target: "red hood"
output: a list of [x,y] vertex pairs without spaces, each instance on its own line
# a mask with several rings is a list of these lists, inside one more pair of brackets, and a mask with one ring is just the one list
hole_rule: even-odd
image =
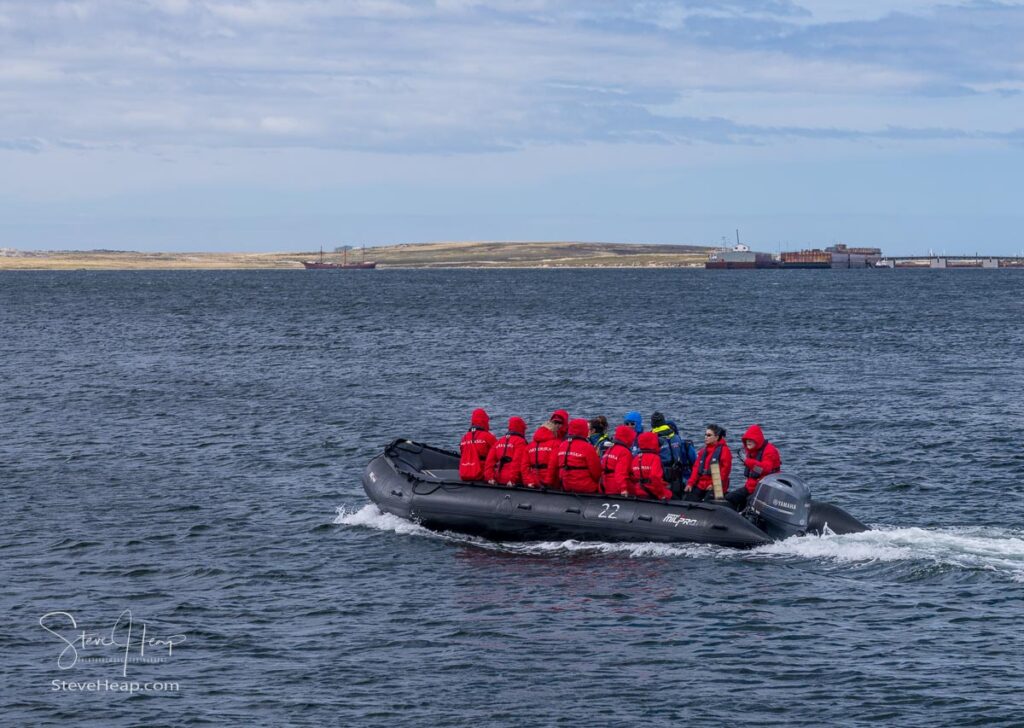
[[658,452],[660,447],[658,435],[653,432],[645,432],[640,434],[638,440],[639,448],[643,451],[647,451]]
[[742,441],[751,440],[755,441],[755,446],[754,451],[760,448],[764,445],[765,439],[763,433],[759,425],[755,424],[748,428],[742,437]]
[[622,443],[627,447],[631,447],[636,438],[636,433],[635,428],[631,425],[619,425],[615,431],[615,439]]
[[554,439],[555,436],[550,429],[544,426],[540,426],[534,433],[533,438],[533,442],[545,442]]
[[581,419],[574,419],[569,422],[568,429],[568,436],[584,438],[588,437],[589,427],[587,420]]
[[482,407],[474,410],[471,416],[471,426],[487,430],[489,430],[489,417],[486,411]]
[[569,421],[569,416],[567,411],[563,409],[559,409],[554,411],[549,419],[553,421],[560,419],[560,424],[558,428],[557,436],[561,439],[564,439],[567,433],[567,428]]
[[508,432],[519,434],[525,436],[526,430],[527,429],[525,421],[521,418],[513,415],[508,422]]

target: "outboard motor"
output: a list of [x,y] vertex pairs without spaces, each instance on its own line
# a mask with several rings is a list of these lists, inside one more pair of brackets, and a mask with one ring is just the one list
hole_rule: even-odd
[[797,477],[784,473],[774,473],[761,479],[744,512],[744,516],[774,540],[779,540],[795,535],[804,535],[808,530],[811,502],[810,489]]

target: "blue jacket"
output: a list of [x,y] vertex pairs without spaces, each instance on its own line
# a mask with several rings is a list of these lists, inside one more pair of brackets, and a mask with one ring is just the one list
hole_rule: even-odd
[[595,448],[599,456],[602,456],[614,444],[612,438],[607,435],[607,433],[603,433],[588,436],[588,440]]
[[697,453],[692,441],[682,439],[678,433],[678,429],[675,423],[670,421],[665,425],[655,428],[651,431],[658,433],[660,446],[660,458],[664,468],[675,462],[680,463],[682,468],[682,477],[684,482],[688,479],[697,460]]

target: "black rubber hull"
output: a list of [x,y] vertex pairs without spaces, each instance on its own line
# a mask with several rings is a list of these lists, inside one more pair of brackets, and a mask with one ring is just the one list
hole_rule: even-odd
[[383,511],[419,523],[432,530],[459,532],[504,541],[562,540],[569,539],[611,542],[704,543],[745,549],[768,543],[773,539],[727,505],[654,501],[612,496],[580,494],[462,482],[457,480],[458,457],[453,453],[399,439],[368,464],[362,479],[367,495]]

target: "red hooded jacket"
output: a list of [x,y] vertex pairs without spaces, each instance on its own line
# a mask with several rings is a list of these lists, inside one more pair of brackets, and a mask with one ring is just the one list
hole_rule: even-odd
[[723,494],[728,491],[732,456],[724,437],[719,439],[713,448],[709,451],[707,447],[702,448],[697,455],[697,461],[693,467],[691,475],[687,483],[688,486],[695,486],[700,490],[705,491],[713,487],[713,481],[710,468],[716,452],[718,453],[719,463],[723,489]]
[[569,416],[567,411],[563,409],[559,409],[554,411],[549,419],[549,422],[558,422],[559,426],[556,432],[554,433],[557,440],[564,441],[567,436],[568,432]]
[[[766,475],[781,471],[781,457],[777,448],[771,443],[766,441],[759,425],[754,424],[743,434],[742,439],[744,445],[745,487],[748,493],[753,493],[760,479]],[[754,440],[755,446],[753,450],[746,449],[746,440]]]
[[652,431],[639,434],[638,443],[641,452],[633,458],[631,470],[632,482],[632,494],[642,498],[654,498],[666,500],[671,498],[672,494],[664,480],[660,453],[660,443],[657,434]]
[[485,477],[488,481],[504,485],[517,485],[522,484],[523,466],[525,462],[527,443],[525,438],[526,424],[522,418],[513,416],[509,419],[508,433],[497,440],[488,453],[484,466]]
[[629,425],[621,425],[616,428],[612,446],[606,451],[602,459],[602,479],[601,483],[603,492],[610,495],[631,495],[631,470],[633,459],[631,448],[636,436],[635,429]]
[[523,465],[523,484],[531,487],[555,487],[557,483],[554,460],[559,442],[548,427],[540,426],[534,433],[533,440],[525,450],[525,457]]
[[489,418],[485,410],[479,408],[473,411],[471,418],[471,428],[463,437],[460,443],[460,457],[459,474],[461,479],[467,481],[477,481],[485,479],[484,464],[488,453],[495,442],[495,436],[489,432]]
[[590,493],[600,492],[599,485],[601,474],[601,464],[595,448],[587,439],[589,427],[585,419],[574,419],[569,422],[567,439],[560,443],[555,460],[556,473],[562,484],[564,490],[571,492]]

